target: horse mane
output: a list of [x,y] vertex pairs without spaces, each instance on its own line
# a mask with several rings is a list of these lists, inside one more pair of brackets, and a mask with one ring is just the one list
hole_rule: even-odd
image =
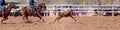
[[15,4],[12,2],[10,2],[10,5],[9,3],[6,9],[5,7],[5,11],[10,11],[12,7],[11,8],[11,4]]
[[[44,3],[40,3],[42,4],[37,5],[43,8],[46,8],[46,4]],[[45,7],[42,6],[43,4],[44,6]]]

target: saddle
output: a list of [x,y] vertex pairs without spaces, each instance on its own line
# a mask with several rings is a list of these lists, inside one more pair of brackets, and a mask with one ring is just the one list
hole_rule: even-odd
[[33,13],[36,13],[36,8],[35,6],[35,10],[30,7],[27,8],[33,9],[31,10],[35,12]]

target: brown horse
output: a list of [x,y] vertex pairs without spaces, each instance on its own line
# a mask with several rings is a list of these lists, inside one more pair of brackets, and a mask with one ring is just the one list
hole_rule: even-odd
[[42,15],[41,17],[40,13],[42,9],[42,8],[46,8],[46,7],[45,3],[44,3],[40,4],[40,5],[36,7],[36,14],[34,10],[33,12],[33,9],[28,7],[23,7],[20,12],[22,15],[24,20],[26,20],[26,23],[31,23],[31,22],[28,18],[28,16],[33,15],[31,16],[36,16],[41,20],[37,20],[39,21],[46,22],[42,19]]
[[5,22],[8,18],[9,13],[10,14],[11,9],[15,7],[15,4],[14,3],[10,3],[6,9],[5,10],[3,18],[1,21],[1,23],[5,24],[4,23],[4,20]]
[[2,12],[0,8],[0,17],[2,17]]
[[67,11],[63,12],[58,12],[58,16],[56,18],[53,23],[57,22],[55,21],[59,22],[59,20],[63,17],[70,17],[75,20],[73,21],[77,21],[76,20],[72,15],[73,15],[72,9],[68,9]]

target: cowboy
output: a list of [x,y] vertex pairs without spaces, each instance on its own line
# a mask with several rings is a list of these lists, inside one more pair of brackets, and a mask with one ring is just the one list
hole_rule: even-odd
[[36,9],[34,3],[35,3],[34,0],[29,0],[29,3],[30,7],[34,10],[32,11],[36,11]]
[[5,10],[4,4],[5,5],[6,5],[5,2],[5,0],[0,0],[0,9],[2,10],[2,14],[4,14]]

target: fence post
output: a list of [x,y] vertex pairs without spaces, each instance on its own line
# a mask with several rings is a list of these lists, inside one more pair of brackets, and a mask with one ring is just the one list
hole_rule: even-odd
[[114,0],[112,0],[112,16],[114,16]]
[[112,16],[114,16],[114,9],[112,5]]

